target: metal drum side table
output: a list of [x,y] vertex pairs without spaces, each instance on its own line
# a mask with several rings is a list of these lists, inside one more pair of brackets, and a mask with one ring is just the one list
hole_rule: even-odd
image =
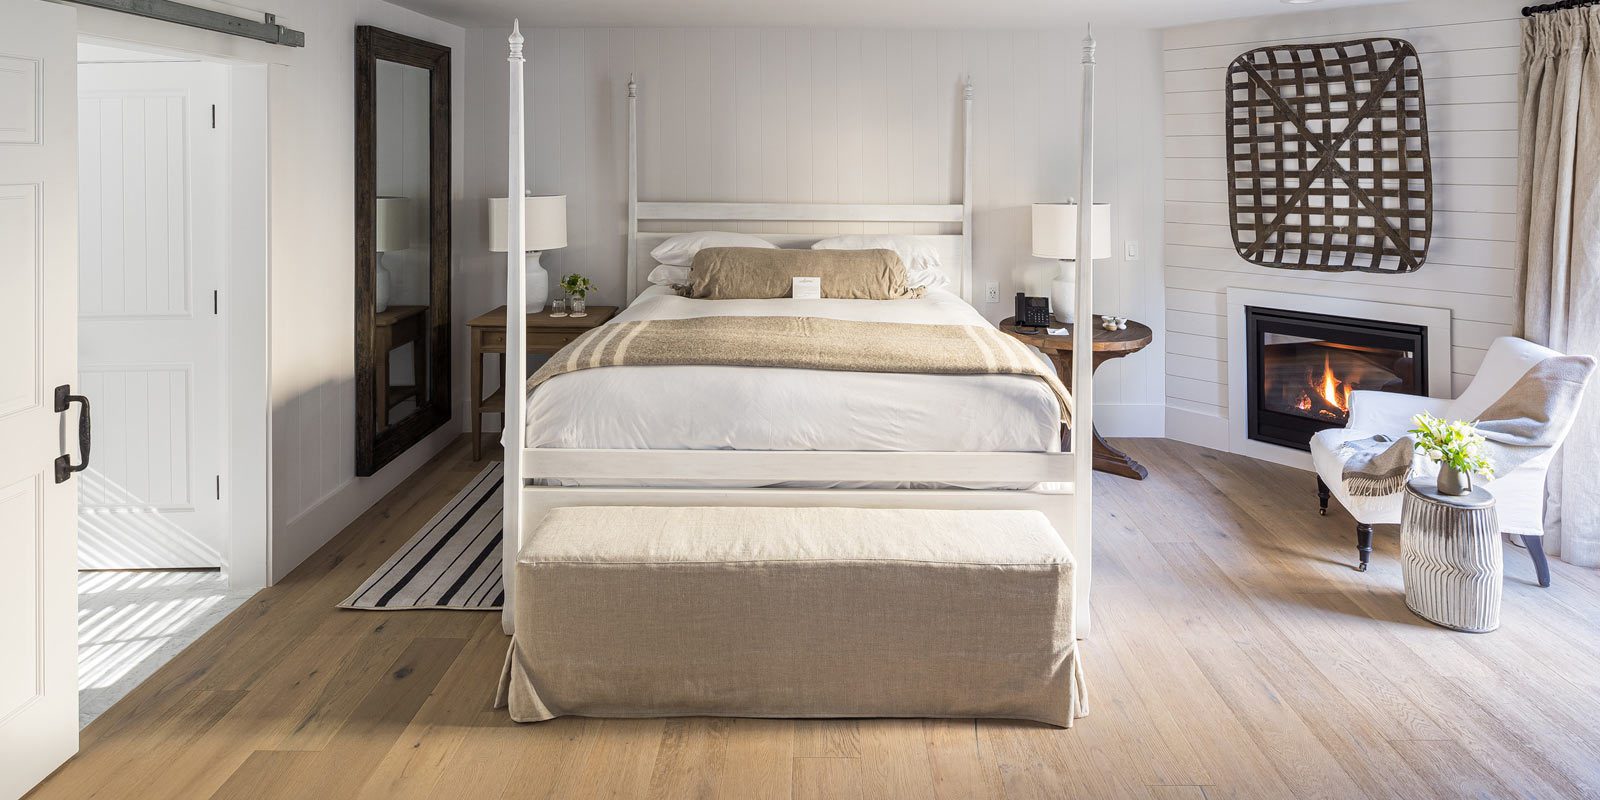
[[1503,553],[1494,497],[1478,486],[1465,496],[1440,495],[1431,477],[1409,481],[1404,494],[1402,517],[1401,556],[1406,604],[1414,613],[1431,622],[1455,630],[1478,633],[1489,632],[1499,628],[1503,577]]

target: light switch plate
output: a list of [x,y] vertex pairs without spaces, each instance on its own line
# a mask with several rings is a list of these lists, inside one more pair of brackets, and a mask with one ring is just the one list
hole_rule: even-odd
[[1139,247],[1137,241],[1128,239],[1125,243],[1125,259],[1128,261],[1136,261],[1139,257]]

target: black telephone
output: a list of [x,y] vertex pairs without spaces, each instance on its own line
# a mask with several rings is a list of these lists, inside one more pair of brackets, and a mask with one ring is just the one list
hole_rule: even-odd
[[1017,325],[1040,327],[1047,327],[1051,322],[1050,300],[1046,297],[1031,297],[1019,292],[1015,299],[1015,316]]

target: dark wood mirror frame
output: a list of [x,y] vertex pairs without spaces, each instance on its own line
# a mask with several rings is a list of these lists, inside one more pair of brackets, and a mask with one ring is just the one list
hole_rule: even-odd
[[[355,257],[356,475],[369,476],[451,419],[450,308],[451,238],[451,143],[450,48],[370,26],[356,28]],[[379,354],[375,353],[375,319],[377,172],[377,62],[381,60],[417,67],[429,71],[429,251],[428,397],[418,399],[418,410],[384,430],[378,430],[376,371]]]

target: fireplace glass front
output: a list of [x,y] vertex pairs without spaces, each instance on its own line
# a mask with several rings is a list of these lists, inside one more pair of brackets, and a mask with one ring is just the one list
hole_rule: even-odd
[[1249,438],[1308,451],[1311,436],[1322,429],[1344,426],[1348,418],[1351,392],[1365,390],[1427,395],[1426,326],[1252,307],[1246,309],[1250,385]]

